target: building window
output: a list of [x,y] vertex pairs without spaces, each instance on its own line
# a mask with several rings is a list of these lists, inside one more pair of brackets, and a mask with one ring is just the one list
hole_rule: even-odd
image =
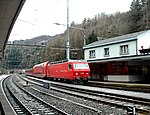
[[122,45],[124,46],[120,46],[120,54],[128,54],[129,53],[128,49],[128,45]]
[[104,56],[109,56],[109,48],[104,48]]
[[95,56],[95,50],[91,50],[90,52],[89,50],[89,56],[90,58],[94,58]]

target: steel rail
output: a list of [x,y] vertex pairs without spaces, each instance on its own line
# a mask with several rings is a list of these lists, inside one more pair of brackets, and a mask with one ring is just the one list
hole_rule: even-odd
[[32,115],[32,112],[27,108],[25,106],[15,95],[12,91],[8,85],[9,85],[8,80],[8,78],[6,78],[3,84],[3,88],[5,93],[8,100],[11,104],[12,108],[13,108],[15,113],[13,114],[23,114],[24,113],[25,114]]
[[[57,108],[52,105],[51,105],[48,103],[39,98],[29,92],[26,91],[24,88],[21,87],[16,82],[14,84],[16,87],[18,89],[16,91],[17,91],[17,93],[19,93],[19,95],[22,95],[23,98],[21,98],[22,100],[19,100],[21,102],[21,104],[30,111],[30,113],[31,115],[36,113],[42,113],[42,114],[46,112],[46,113],[50,113],[50,111],[55,112],[61,114],[61,115],[68,115],[69,114]],[[25,102],[24,103],[22,102],[24,98],[28,102]],[[32,105],[34,105],[34,106],[31,106],[31,103],[32,103]],[[14,86],[11,86],[12,89]],[[15,95],[15,92],[12,92]],[[24,95],[23,93],[25,93]],[[36,106],[35,108],[34,106]],[[20,91],[20,90],[22,90]],[[10,84],[9,84],[10,85]],[[35,104],[35,105],[34,104]],[[41,106],[42,105],[42,106]],[[53,110],[53,111],[52,111]]]
[[[113,105],[121,107],[128,109],[129,108],[133,108],[133,106],[127,104],[129,103],[127,102],[132,103],[136,105],[137,104],[148,106],[150,106],[150,102],[133,99],[128,98],[130,97],[127,98],[125,95],[125,97],[121,96],[121,98],[119,94],[119,96],[115,95],[111,94],[113,95],[102,93],[104,94],[100,94],[95,92],[91,92],[81,89],[71,88],[73,87],[69,88],[65,87],[61,85],[59,86],[61,87],[58,87],[58,83],[57,85],[54,86],[54,84],[51,88],[51,90],[60,91],[58,92],[66,93],[70,95],[74,95],[85,98],[95,101],[98,101],[104,103]],[[137,111],[141,113],[141,112],[146,113],[150,113],[150,110],[145,109],[141,108],[137,107],[139,108],[136,108]],[[104,99],[100,100],[99,98],[101,98],[103,98],[102,97],[107,99]],[[53,88],[56,87],[58,88]],[[98,99],[96,98],[97,97],[98,97]],[[115,101],[110,101],[113,100]],[[64,90],[61,90],[62,89]],[[122,103],[123,102],[125,103]]]
[[[127,107],[127,104],[128,102],[136,104],[141,104],[142,106],[142,104],[146,105],[150,105],[149,101],[143,100],[141,100],[137,98],[136,99],[132,97],[126,96],[117,95],[115,94],[116,95],[100,92],[98,93],[90,91],[91,92],[85,90],[71,87],[72,88],[67,88],[67,90],[65,91],[59,90],[62,89],[64,87],[65,90],[66,88],[66,86],[64,86],[60,85],[59,89],[54,88],[54,87],[58,87],[59,86],[58,83],[59,85],[58,81],[56,85],[51,82],[51,90],[55,90],[58,91],[58,90],[63,93],[67,93],[71,95],[75,95],[72,91],[71,93],[67,92],[68,90],[73,91],[75,91],[79,93],[79,92],[81,93],[88,94],[94,96],[96,96],[94,95],[101,97],[99,96],[106,98],[117,100],[116,102],[114,101],[112,102],[104,100],[98,100],[94,99],[92,100],[98,101],[103,103],[112,104],[116,106],[123,107],[127,109],[130,107],[132,108],[133,106],[128,105]],[[141,113],[149,113],[150,111],[150,110],[145,109],[137,107],[136,109],[139,113],[143,112]],[[84,97],[82,98],[87,98],[87,96],[85,97],[86,96],[82,96],[79,94],[75,96],[77,96]],[[118,103],[121,102],[121,101],[125,101],[124,104],[123,103],[122,105]],[[101,95],[98,94],[101,93]],[[88,98],[91,99],[93,98]],[[119,102],[118,101],[119,99]]]
[[88,106],[86,106],[86,105],[75,102],[72,101],[67,99],[56,96],[45,92],[37,89],[33,87],[31,87],[32,89],[41,93],[42,94],[52,97],[62,100],[68,102],[75,104],[75,105],[83,107],[89,109],[98,113],[101,113],[101,111],[95,108]]

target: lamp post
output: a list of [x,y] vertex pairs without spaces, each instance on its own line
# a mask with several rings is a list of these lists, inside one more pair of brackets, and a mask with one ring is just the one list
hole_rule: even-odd
[[[66,59],[69,60],[70,58],[70,41],[69,34],[70,28],[82,30],[86,31],[90,31],[85,29],[73,27],[69,27],[69,0],[67,0],[67,32],[66,34],[67,38],[66,49],[67,47],[66,54]],[[66,25],[57,23],[55,23],[53,24],[60,25],[66,26]]]
[[[69,37],[69,0],[67,0],[67,32],[66,35],[67,39],[66,48],[67,48],[66,53],[66,59],[69,60],[70,58],[70,45],[69,40],[70,42]],[[66,25],[57,23],[55,23],[53,24],[60,25],[66,26]]]

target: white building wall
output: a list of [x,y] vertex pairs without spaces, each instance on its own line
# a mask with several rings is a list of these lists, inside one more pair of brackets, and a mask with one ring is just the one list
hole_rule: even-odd
[[[135,41],[131,41],[120,43],[110,45],[104,46],[100,46],[96,48],[86,49],[84,50],[84,54],[85,60],[91,60],[95,59],[93,60],[99,59],[103,59],[116,57],[127,56],[132,55],[136,55],[137,51],[137,44],[136,39]],[[120,46],[121,46],[124,45],[128,45],[128,49],[129,53],[128,55],[121,55],[120,52]],[[90,50],[95,50],[96,55],[95,58],[90,58],[89,55],[89,51],[92,51]],[[109,56],[104,56],[104,48],[109,48]]]
[[146,32],[147,33],[142,34],[136,38],[138,38],[138,54],[140,54],[139,50],[143,49],[141,48],[142,46],[144,50],[145,49],[149,49],[150,47],[150,30]]

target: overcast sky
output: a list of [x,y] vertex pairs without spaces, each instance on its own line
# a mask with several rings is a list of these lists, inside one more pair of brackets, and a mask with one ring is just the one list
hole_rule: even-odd
[[[63,33],[66,28],[66,27],[59,25],[60,26],[53,24],[56,23],[67,24],[67,0],[26,0],[26,1],[22,10],[14,26],[8,41],[29,39],[42,35],[48,35],[52,36],[58,34]],[[69,0],[69,22],[70,24],[73,20],[76,23],[80,23],[82,22],[84,18],[92,18],[99,13],[100,15],[103,11],[107,14],[111,14],[117,12],[117,11],[124,12],[128,11],[130,8],[131,2],[134,0]]]

